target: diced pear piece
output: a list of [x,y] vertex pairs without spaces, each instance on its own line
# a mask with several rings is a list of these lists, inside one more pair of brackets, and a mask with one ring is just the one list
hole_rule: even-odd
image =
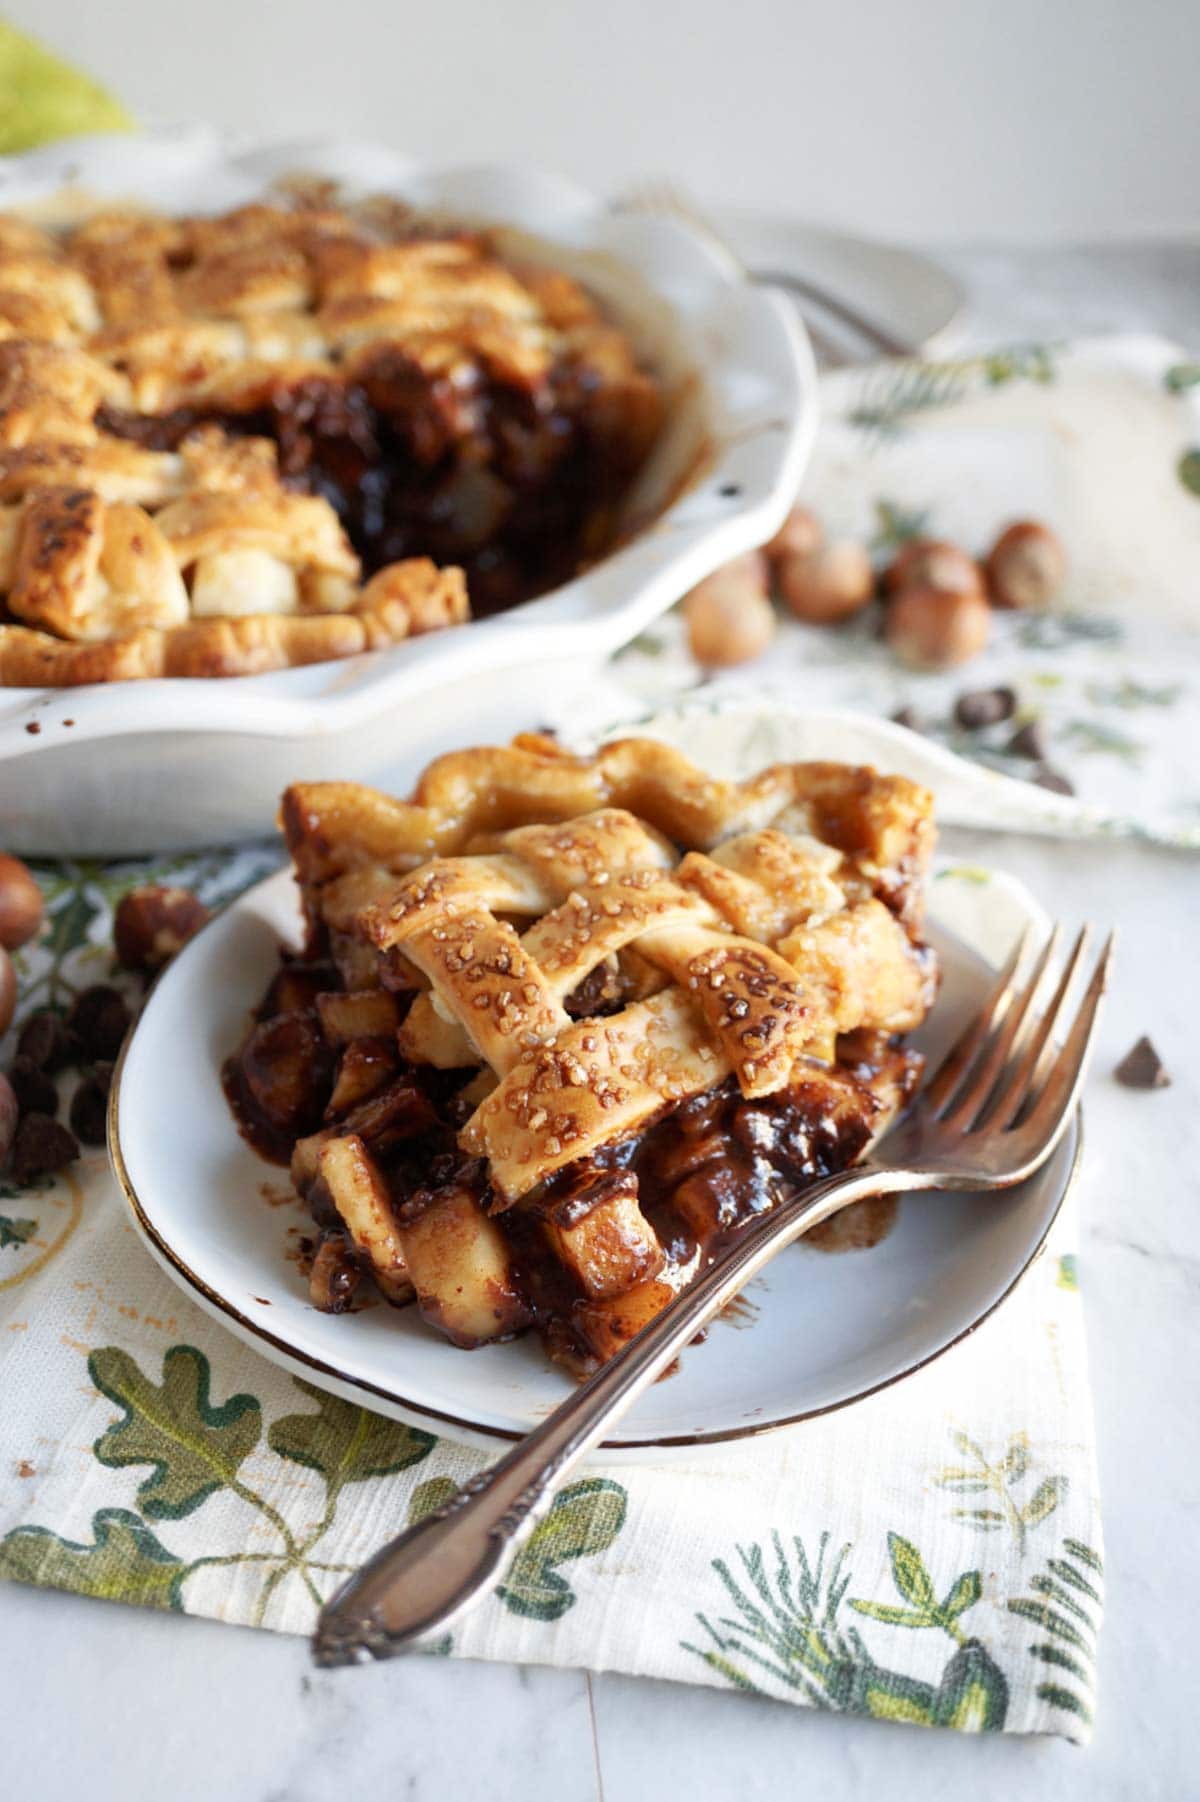
[[588,1296],[599,1300],[620,1295],[663,1268],[663,1251],[654,1230],[641,1212],[635,1183],[631,1188],[598,1202],[572,1221],[569,1208],[546,1220],[545,1232],[552,1251],[572,1273]]
[[673,1300],[675,1291],[669,1283],[655,1277],[636,1286],[624,1294],[578,1304],[572,1315],[573,1324],[590,1349],[602,1363],[610,1358]]
[[352,1135],[327,1139],[318,1152],[318,1178],[348,1230],[355,1249],[368,1260],[380,1290],[390,1302],[399,1303],[410,1301],[414,1293],[387,1189],[383,1179],[360,1138]]
[[514,1334],[529,1323],[529,1313],[517,1287],[508,1248],[498,1225],[485,1215],[475,1194],[464,1185],[446,1185],[414,1219],[403,1222],[400,1241],[422,1313],[456,1344],[468,1348]]

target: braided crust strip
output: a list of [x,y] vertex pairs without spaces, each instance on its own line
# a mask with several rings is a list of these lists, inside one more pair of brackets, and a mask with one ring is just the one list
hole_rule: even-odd
[[340,658],[402,642],[408,637],[466,621],[469,613],[462,570],[436,567],[429,559],[413,559],[390,567],[366,585],[354,608],[344,613],[300,615],[267,614],[193,620],[172,628],[144,628],[125,637],[99,642],[73,642],[24,626],[0,623],[0,686],[68,686],[151,677],[223,677],[259,673]]

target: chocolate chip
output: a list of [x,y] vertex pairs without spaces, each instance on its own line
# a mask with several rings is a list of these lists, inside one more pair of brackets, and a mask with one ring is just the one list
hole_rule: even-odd
[[0,1169],[4,1165],[14,1140],[18,1123],[19,1104],[8,1077],[0,1075]]
[[18,1040],[18,1055],[26,1058],[49,1075],[79,1061],[80,1049],[77,1039],[61,1016],[49,1010],[41,1010],[31,1015],[21,1030]]
[[9,1074],[9,1079],[22,1115],[35,1112],[53,1116],[57,1113],[58,1098],[56,1086],[53,1080],[27,1056],[19,1055],[14,1061]]
[[1015,692],[1006,686],[965,692],[958,697],[954,709],[954,718],[959,725],[970,731],[996,724],[1012,716],[1016,706]]
[[131,1023],[131,1015],[123,997],[116,989],[106,985],[96,985],[83,991],[77,996],[67,1020],[67,1027],[74,1032],[89,1060],[112,1060],[117,1054]]
[[1171,1086],[1171,1079],[1150,1039],[1143,1034],[1115,1067],[1114,1075],[1117,1082],[1128,1088],[1146,1090]]
[[1072,797],[1076,791],[1068,778],[1043,762],[1032,773],[1033,782],[1052,792]]
[[900,708],[890,716],[892,722],[912,731],[918,732],[922,730],[919,716],[912,707],[906,706]]
[[50,1116],[31,1112],[21,1120],[18,1126],[13,1148],[12,1164],[13,1174],[18,1183],[25,1184],[40,1176],[58,1172],[80,1156],[80,1146],[74,1134]]
[[108,1062],[100,1062],[80,1083],[72,1099],[69,1116],[71,1128],[83,1144],[104,1145],[106,1138],[107,1105],[114,1066]]
[[1047,747],[1044,730],[1040,722],[1031,721],[1018,729],[1009,740],[1006,749],[1010,754],[1038,763],[1045,763],[1047,756]]

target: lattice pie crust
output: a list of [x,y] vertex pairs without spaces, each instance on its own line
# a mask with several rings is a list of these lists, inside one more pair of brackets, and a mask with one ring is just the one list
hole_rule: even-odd
[[199,220],[111,210],[61,233],[0,214],[0,684],[57,685],[137,677],[237,675],[350,655],[468,618],[464,566],[486,612],[553,585],[602,549],[616,497],[654,440],[661,397],[624,338],[565,275],[509,269],[482,235],[432,227],[384,205],[347,210],[312,197]]
[[[933,840],[930,796],[906,780],[826,762],[773,766],[745,783],[715,782],[669,746],[632,738],[577,759],[544,737],[526,736],[505,749],[469,751],[437,760],[404,802],[352,784],[297,785],[284,796],[282,818],[309,919],[309,955],[332,988],[311,1002],[324,1039],[342,1060],[322,1126],[294,1141],[293,1173],[322,1220],[395,1301],[416,1296],[426,1314],[461,1344],[505,1335],[535,1320],[558,1353],[602,1358],[664,1302],[741,1220],[824,1168],[850,1161],[904,1099],[918,1067],[897,1041],[925,1018],[937,983],[932,956],[920,940],[924,881]],[[386,1043],[389,1056],[370,1095],[342,1083],[355,1040]],[[403,1090],[408,1112],[398,1129],[396,1097]]]

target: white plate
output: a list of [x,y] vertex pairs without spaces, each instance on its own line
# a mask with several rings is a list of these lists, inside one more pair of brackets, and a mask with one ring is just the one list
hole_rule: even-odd
[[[960,283],[949,271],[929,257],[899,245],[863,238],[775,213],[740,209],[722,209],[714,221],[749,269],[785,271],[822,286],[923,355],[945,355],[962,331],[967,297]],[[845,339],[861,361],[872,354],[852,333]],[[813,307],[823,329],[840,337],[832,317]]]
[[0,161],[0,207],[45,206],[65,188],[140,199],[166,208],[214,211],[260,194],[281,174],[303,170],[336,178],[352,190],[394,193],[420,204],[516,229],[524,255],[542,256],[585,277],[665,376],[674,396],[667,428],[631,499],[639,519],[650,519],[624,546],[555,593],[502,616],[347,660],[252,677],[119,683],[69,690],[0,689],[0,839],[11,852],[75,856],[201,846],[268,830],[279,791],[293,778],[413,777],[430,758],[460,739],[459,721],[471,718],[477,739],[502,739],[538,717],[548,694],[564,695],[718,564],[771,536],[798,489],[817,426],[816,376],[807,340],[787,300],[738,280],[701,240],[674,223],[609,213],[604,203],[562,180],[506,167],[429,168],[374,145],[301,143],[232,156],[212,133],[190,132],[135,138],[88,138]]
[[[535,1337],[465,1353],[454,1348],[410,1309],[379,1306],[348,1316],[326,1316],[309,1305],[306,1283],[287,1256],[290,1230],[310,1224],[301,1205],[267,1205],[287,1188],[286,1173],[262,1163],[239,1136],[222,1095],[219,1070],[277,963],[279,939],[297,937],[296,890],[286,871],[253,889],[201,934],[159,981],[129,1043],[114,1084],[109,1145],[136,1227],[155,1256],[190,1296],[268,1358],[348,1399],[473,1444],[486,1445],[525,1433],[565,1394],[568,1380],[545,1358]],[[1046,1169],[1031,1182],[997,1197],[905,1197],[893,1232],[871,1251],[830,1255],[799,1246],[784,1253],[751,1288],[736,1318],[715,1322],[705,1343],[689,1348],[677,1373],[642,1397],[603,1453],[658,1458],[674,1448],[745,1437],[845,1405],[914,1371],[967,1334],[1005,1298],[1038,1254],[1068,1187],[1080,1142],[1077,1122]],[[934,938],[944,958],[945,985],[923,1041],[936,1056],[987,991],[988,967],[999,962],[1024,924],[1045,919],[1026,892],[1009,879],[971,874],[934,882]]]

